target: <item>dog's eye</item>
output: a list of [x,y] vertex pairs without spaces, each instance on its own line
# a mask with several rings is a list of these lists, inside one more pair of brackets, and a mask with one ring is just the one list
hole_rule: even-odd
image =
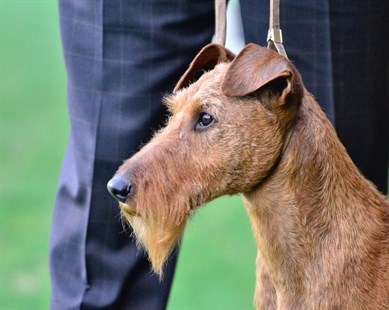
[[204,129],[211,125],[214,121],[214,118],[209,114],[204,112],[199,115],[199,118],[196,124],[196,129],[199,130]]

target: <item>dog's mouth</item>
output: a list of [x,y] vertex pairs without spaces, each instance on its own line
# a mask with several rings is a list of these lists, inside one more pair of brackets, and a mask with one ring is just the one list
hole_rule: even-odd
[[126,218],[128,217],[132,217],[141,216],[136,209],[135,206],[133,206],[127,203],[123,203],[119,202],[119,206],[121,211]]

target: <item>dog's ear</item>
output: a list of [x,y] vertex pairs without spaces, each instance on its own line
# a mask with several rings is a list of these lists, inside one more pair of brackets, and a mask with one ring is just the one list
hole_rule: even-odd
[[216,44],[208,44],[199,52],[191,63],[189,67],[180,79],[172,92],[175,93],[179,90],[186,87],[197,80],[202,74],[206,71],[212,70],[216,65],[222,62],[232,61],[235,56],[232,52],[220,45]]
[[236,57],[228,69],[223,80],[221,87],[224,94],[228,96],[244,96],[252,93],[260,89],[265,86],[269,86],[272,92],[277,94],[279,105],[285,104],[290,97],[302,96],[303,87],[300,76],[293,64],[285,57],[269,49],[253,44],[248,44]]

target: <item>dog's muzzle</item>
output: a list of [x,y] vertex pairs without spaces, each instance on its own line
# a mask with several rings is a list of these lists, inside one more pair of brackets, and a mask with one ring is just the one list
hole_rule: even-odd
[[116,200],[120,202],[125,203],[132,193],[132,184],[125,179],[124,176],[120,175],[115,175],[107,184],[107,188],[109,192]]

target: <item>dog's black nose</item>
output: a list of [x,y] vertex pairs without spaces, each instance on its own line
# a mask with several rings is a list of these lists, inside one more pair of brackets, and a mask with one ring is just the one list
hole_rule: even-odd
[[123,176],[117,175],[112,178],[107,184],[107,188],[111,195],[117,200],[123,203],[127,200],[131,194],[132,189],[132,185],[128,181],[123,178]]

